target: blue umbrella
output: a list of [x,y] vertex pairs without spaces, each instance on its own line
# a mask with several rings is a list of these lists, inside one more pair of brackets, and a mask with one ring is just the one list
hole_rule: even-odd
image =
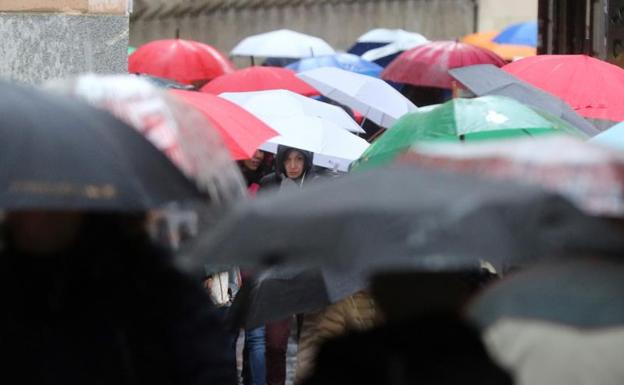
[[526,46],[537,47],[537,40],[538,30],[537,21],[531,21],[511,25],[503,30],[503,31],[493,39],[495,43],[502,44],[524,45]]
[[365,60],[356,55],[345,53],[339,53],[339,54],[320,56],[303,59],[291,64],[286,67],[297,72],[307,71],[322,67],[333,67],[356,73],[375,77],[379,77],[384,68],[379,65]]

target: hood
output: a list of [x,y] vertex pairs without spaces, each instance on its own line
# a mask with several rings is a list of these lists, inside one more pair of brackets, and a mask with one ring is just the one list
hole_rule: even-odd
[[275,161],[276,163],[276,172],[281,176],[286,176],[286,171],[284,167],[284,161],[292,151],[297,151],[303,154],[305,162],[304,165],[304,175],[308,175],[312,169],[313,165],[313,153],[308,151],[302,150],[295,148],[280,145],[278,147]]

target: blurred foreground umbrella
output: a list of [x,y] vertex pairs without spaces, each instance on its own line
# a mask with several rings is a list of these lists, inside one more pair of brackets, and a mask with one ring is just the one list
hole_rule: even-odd
[[576,252],[620,249],[624,241],[618,233],[614,234],[604,221],[583,215],[563,198],[533,187],[507,183],[498,183],[462,175],[407,167],[392,167],[354,174],[344,178],[312,184],[300,191],[283,192],[255,199],[236,208],[195,246],[192,255],[204,256],[205,260],[197,259],[194,263],[223,262],[250,264],[284,263],[335,264],[345,266],[411,267],[431,270],[478,265],[480,260],[489,260],[498,268],[527,263],[535,259],[560,256]]
[[621,258],[612,259],[584,258],[556,262],[518,272],[487,288],[468,308],[468,316],[474,323],[482,328],[482,337],[493,357],[513,373],[518,385],[575,383],[582,384],[621,384],[624,380],[624,371],[620,360],[624,337],[624,267]]
[[270,120],[274,118],[286,118],[296,116],[309,116],[321,118],[332,122],[344,129],[351,132],[362,133],[365,131],[340,107],[305,97],[290,91],[284,90],[270,90],[268,91],[232,93],[224,93],[219,96],[235,103],[263,120],[270,125]]
[[421,166],[457,171],[494,179],[528,183],[542,187],[565,196],[589,214],[613,217],[624,217],[624,155],[583,141],[573,137],[561,135],[550,135],[533,139],[518,139],[511,141],[492,141],[472,144],[468,146],[457,143],[422,143],[414,146],[397,160],[401,163],[407,162]]
[[479,64],[493,64],[500,67],[505,64],[504,60],[491,51],[468,44],[446,41],[440,41],[421,45],[402,54],[387,67],[382,74],[382,79],[391,81],[425,87],[433,87],[451,89],[453,80],[448,73],[450,69]]
[[286,29],[283,29],[251,36],[244,39],[235,46],[231,52],[231,55],[240,56],[263,57],[294,58],[304,58],[308,57],[334,54],[335,52],[329,44],[320,38]]
[[128,70],[132,73],[144,73],[174,80],[181,83],[191,85],[213,79],[221,75],[235,71],[235,67],[225,56],[214,47],[194,41],[178,39],[152,41],[140,47],[129,57]]
[[232,157],[237,160],[251,158],[258,148],[269,139],[276,136],[277,132],[263,122],[252,114],[235,104],[225,99],[210,94],[191,91],[177,90],[171,90],[170,92],[183,101],[201,112],[219,132]]
[[533,57],[522,59],[507,65],[502,69],[521,79],[564,100],[578,113],[586,118],[612,121],[617,122],[624,121],[624,99],[621,92],[624,88],[624,69],[600,60],[583,55],[540,55]]
[[297,72],[307,71],[323,67],[333,67],[356,73],[375,77],[379,77],[384,68],[368,60],[365,60],[356,55],[344,53],[338,53],[338,54],[315,57],[303,59],[291,64],[286,67]]
[[402,118],[370,146],[358,163],[358,167],[370,167],[387,163],[414,144],[423,141],[444,141],[467,142],[510,137],[530,137],[547,133],[561,132],[586,137],[582,132],[564,121],[548,114],[531,108],[512,99],[500,96],[485,96],[471,99],[455,99],[426,111],[412,113]]
[[532,47],[537,47],[538,26],[536,21],[528,21],[530,22],[517,23],[509,26],[502,30],[493,40],[496,43],[503,44],[522,45]]
[[597,259],[573,259],[534,267],[514,274],[483,292],[473,303],[468,311],[471,318],[484,328],[506,318],[552,322],[582,328],[603,328],[624,325],[624,264],[621,260]]
[[421,44],[428,42],[428,41],[424,36],[420,34],[399,29],[391,29],[378,28],[369,31],[358,38],[356,42],[347,52],[357,55],[361,55],[371,50],[393,43],[408,44],[412,43],[412,47]]
[[226,92],[243,92],[285,89],[302,95],[309,96],[318,95],[318,91],[300,79],[295,76],[295,72],[289,69],[274,67],[250,67],[227,75],[222,76],[208,83],[201,88],[201,92],[210,93],[216,95]]
[[175,89],[192,90],[194,87],[190,85],[181,84],[173,80],[168,79],[147,74],[137,74],[139,73],[133,74],[149,82],[153,85],[160,88],[171,89]]
[[280,267],[266,270],[259,274],[249,290],[245,290],[245,295],[237,296],[233,305],[233,311],[243,311],[244,323],[245,328],[253,328],[264,325],[266,322],[278,320],[296,314],[308,313],[319,310],[367,287],[367,281],[363,275],[331,268],[314,269],[295,267]]
[[242,196],[244,192],[241,176],[238,167],[232,160],[218,132],[199,112],[161,90],[156,88],[140,78],[128,75],[114,75],[108,76],[84,75],[77,78],[52,82],[47,86],[53,90],[83,99],[93,106],[106,109],[141,133],[154,145],[168,156],[187,176],[195,181],[200,190],[208,194],[213,202],[225,202]]
[[478,96],[493,95],[506,96],[533,107],[540,109],[564,120],[591,136],[596,135],[599,131],[590,123],[575,112],[567,103],[553,95],[543,91],[492,65],[486,64],[464,67],[450,70],[449,74],[473,93]]
[[385,82],[379,79],[346,71],[336,68],[321,68],[296,74],[297,76],[313,86],[326,97],[348,106],[359,112],[368,119],[383,127],[387,127],[391,125],[402,116],[418,109],[413,104],[396,90]]
[[201,199],[199,192],[170,161],[138,132],[107,113],[74,100],[0,82],[0,106],[2,145],[0,161],[4,168],[0,178],[0,207],[8,210],[29,209],[109,211],[142,211],[176,201]]

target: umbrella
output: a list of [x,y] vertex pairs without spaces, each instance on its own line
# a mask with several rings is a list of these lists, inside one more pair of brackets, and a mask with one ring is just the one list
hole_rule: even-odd
[[212,46],[194,41],[178,39],[156,40],[140,47],[129,57],[128,68],[130,73],[143,73],[174,80],[181,83],[191,85],[195,82],[210,80],[227,73],[233,72],[236,68],[224,55]]
[[351,132],[360,133],[365,132],[342,108],[306,97],[300,95],[286,90],[272,90],[265,91],[234,93],[224,93],[219,96],[233,102],[262,119],[269,125],[272,118],[286,118],[296,116],[312,116],[324,119],[332,122],[344,129]]
[[369,31],[358,38],[356,42],[347,52],[358,55],[361,55],[370,50],[396,42],[413,42],[414,45],[425,43],[429,41],[424,36],[420,34],[399,29],[391,29],[378,28]]
[[599,131],[590,123],[580,116],[566,103],[555,96],[541,90],[492,65],[486,64],[464,67],[450,70],[449,74],[472,92],[478,96],[491,95],[496,95],[509,97],[558,117],[578,128],[590,136],[596,135]]
[[356,55],[344,53],[338,53],[340,54],[322,56],[303,59],[297,62],[291,64],[286,67],[297,72],[307,71],[323,67],[336,67],[348,71],[370,76],[377,77],[381,74],[384,68],[370,61],[365,60]]
[[365,265],[371,268],[411,267],[429,270],[457,268],[478,265],[480,260],[489,260],[499,269],[508,264],[514,265],[528,263],[536,258],[553,257],[573,252],[597,251],[621,246],[622,238],[619,233],[614,234],[606,221],[584,215],[562,197],[528,186],[483,180],[465,175],[395,166],[355,174],[342,178],[314,183],[300,191],[281,192],[258,198],[237,207],[194,246],[195,255],[202,255],[216,263],[227,260],[231,263],[254,264],[281,263],[335,264],[346,269]]
[[220,135],[200,113],[139,77],[128,75],[84,75],[76,78],[52,82],[47,85],[51,90],[80,98],[94,106],[108,110],[119,119],[127,123],[142,134],[176,164],[187,176],[195,181],[200,190],[208,194],[213,202],[229,201],[242,196],[245,192],[238,167],[231,159],[230,154],[224,146]]
[[280,145],[297,148],[314,153],[313,164],[318,166],[341,171],[348,171],[352,162],[360,157],[369,145],[365,140],[345,130],[331,121],[313,116],[265,116],[261,118],[280,134],[261,146],[263,150],[276,153]]
[[620,384],[624,378],[620,357],[624,340],[623,326],[624,322],[624,265],[620,259],[582,258],[562,261],[532,268],[513,274],[497,284],[489,287],[468,307],[468,317],[477,325],[483,328],[482,335],[490,353],[499,362],[512,371],[519,384],[558,384],[569,383],[590,384]]
[[420,35],[417,35],[420,37],[413,37],[407,36],[398,39],[388,44],[367,51],[361,55],[363,59],[375,62],[385,68],[391,62],[403,52],[429,42],[427,39]]
[[130,55],[136,51],[136,47],[130,46],[129,45],[127,51],[128,55]]
[[486,31],[474,33],[466,35],[460,39],[461,42],[478,46],[483,48],[487,48],[491,45],[492,41],[500,32],[496,30],[489,30],[491,31]]
[[423,166],[463,172],[499,180],[511,180],[541,186],[566,197],[589,214],[613,217],[624,217],[624,155],[599,146],[593,145],[574,137],[561,135],[550,135],[544,137],[477,143],[467,146],[457,143],[422,143],[414,146],[397,160],[401,162],[408,162]]
[[479,64],[493,64],[500,67],[505,64],[504,60],[491,51],[468,44],[448,41],[440,41],[421,45],[402,54],[387,67],[382,74],[383,79],[417,86],[445,88],[450,89],[453,81],[448,73],[450,69]]
[[620,123],[606,130],[590,139],[589,142],[612,148],[619,150],[624,150],[624,123]]
[[251,36],[244,39],[235,46],[231,52],[231,55],[240,56],[265,57],[294,58],[303,58],[308,57],[334,54],[335,52],[329,44],[320,38],[285,29],[274,31]]
[[369,147],[358,163],[358,167],[369,167],[387,163],[414,144],[421,141],[477,141],[509,137],[535,136],[546,133],[561,132],[584,136],[582,132],[562,120],[508,98],[499,96],[486,96],[472,99],[454,99],[428,111],[409,114],[402,118]]
[[528,21],[530,22],[517,23],[509,26],[501,31],[493,40],[495,42],[501,44],[506,44],[521,45],[533,47],[537,47],[537,42],[538,28],[537,21]]
[[619,260],[611,261],[607,259],[574,259],[537,266],[514,274],[486,290],[474,300],[468,310],[469,317],[484,328],[489,326],[504,318],[511,319],[537,320],[583,328],[604,328],[624,325],[624,264]]
[[328,267],[322,268],[278,267],[268,269],[260,273],[252,283],[252,288],[243,292],[247,295],[240,295],[235,298],[232,309],[241,309],[245,319],[244,326],[248,329],[262,326],[267,322],[279,320],[295,314],[307,313],[319,310],[367,287],[366,277],[356,273]]
[[624,84],[624,69],[603,61],[583,55],[540,55],[533,57],[525,58],[506,65],[503,69],[515,76],[537,87],[562,99],[581,115],[587,118],[615,121],[624,121],[624,100],[621,95]]
[[295,76],[295,72],[289,69],[274,67],[250,67],[227,75],[222,76],[208,83],[202,87],[201,91],[217,95],[226,92],[241,92],[283,89],[307,96],[311,96],[318,95],[318,91],[313,88],[306,83]]
[[4,148],[0,153],[0,162],[5,168],[0,177],[2,189],[0,193],[0,206],[7,210],[43,210],[136,211],[143,211],[175,201],[198,200],[202,197],[192,183],[159,151],[135,130],[105,112],[89,106],[78,101],[54,94],[49,94],[0,82],[0,114],[2,118],[0,125]]
[[274,130],[259,119],[242,108],[222,98],[209,94],[190,91],[178,90],[170,90],[170,92],[189,105],[193,106],[202,113],[219,132],[225,144],[229,150],[233,158],[237,160],[251,158],[260,145],[278,134]]
[[189,85],[185,85],[177,82],[176,81],[147,74],[133,74],[149,82],[153,85],[160,88],[171,89],[175,89],[192,90],[193,86]]
[[311,85],[328,98],[350,107],[360,112],[368,119],[383,127],[388,127],[402,116],[417,109],[412,103],[391,86],[379,79],[346,71],[336,68],[321,68],[300,73],[296,75]]
[[499,44],[493,41],[493,38],[498,35],[498,31],[489,31],[485,32],[476,33],[464,36],[460,42],[474,45],[483,48],[488,49],[495,53],[502,58],[510,61],[529,56],[534,56],[538,53],[534,46],[507,44]]

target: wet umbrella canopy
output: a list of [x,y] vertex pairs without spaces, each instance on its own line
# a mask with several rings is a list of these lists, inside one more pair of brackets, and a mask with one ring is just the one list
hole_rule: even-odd
[[225,261],[255,264],[286,262],[356,264],[406,265],[431,269],[453,266],[474,266],[481,259],[490,260],[499,267],[526,263],[536,258],[557,256],[578,249],[607,249],[621,246],[621,236],[612,234],[603,222],[583,215],[563,198],[535,188],[509,183],[496,183],[466,176],[406,167],[391,167],[356,174],[340,179],[310,185],[302,191],[280,193],[260,198],[236,208],[207,236],[196,245],[195,255],[207,256],[212,262]]
[[0,163],[4,169],[0,174],[0,206],[4,209],[48,209],[126,211],[142,211],[174,201],[201,198],[198,190],[161,152],[136,131],[107,113],[70,99],[0,82],[0,134],[3,139],[0,154]]
[[465,142],[514,137],[530,137],[547,133],[562,132],[584,137],[584,133],[562,120],[509,98],[498,96],[486,96],[472,99],[454,99],[428,111],[416,112],[403,117],[368,148],[358,163],[358,167],[369,167],[384,164],[392,160],[399,154],[413,144],[423,141],[446,141]]

